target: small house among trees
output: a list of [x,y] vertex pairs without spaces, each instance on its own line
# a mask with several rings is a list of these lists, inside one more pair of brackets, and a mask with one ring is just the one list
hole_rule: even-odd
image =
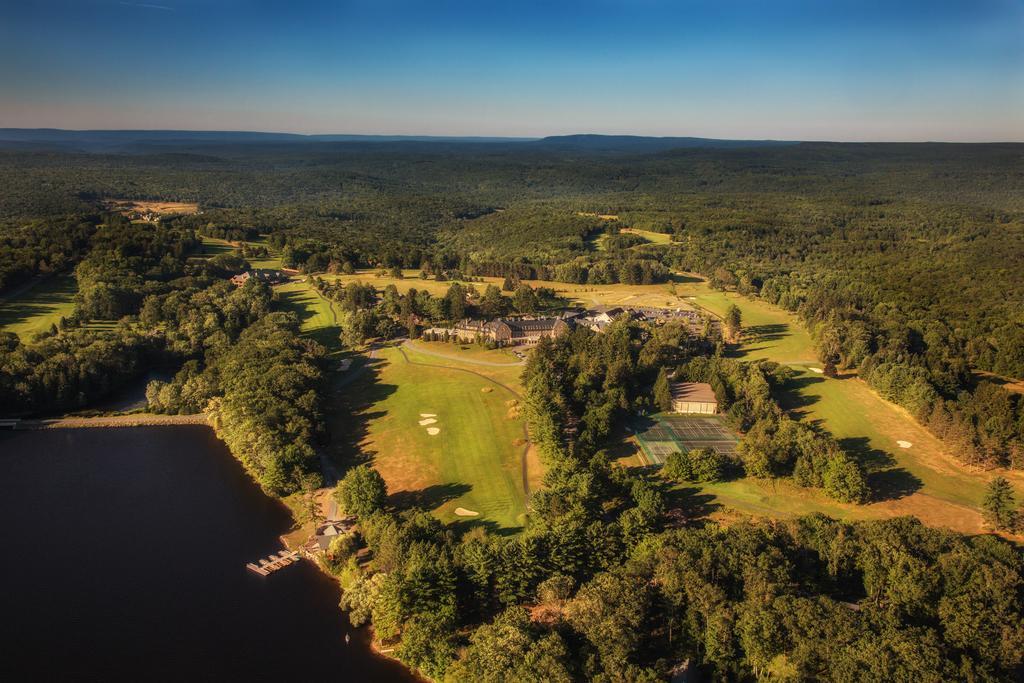
[[673,412],[692,414],[716,414],[718,410],[718,401],[713,389],[709,383],[677,382],[670,385]]

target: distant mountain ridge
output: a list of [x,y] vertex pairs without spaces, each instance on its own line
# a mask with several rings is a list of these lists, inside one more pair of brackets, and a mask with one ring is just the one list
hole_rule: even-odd
[[134,130],[88,130],[0,128],[0,146],[22,148],[44,147],[88,151],[119,151],[142,145],[295,143],[432,143],[525,144],[549,150],[608,152],[657,152],[683,148],[730,148],[790,145],[798,143],[772,140],[732,140],[689,137],[656,137],[624,135],[578,134],[539,138],[467,136],[333,134],[309,134],[238,131]]
[[655,152],[686,148],[733,148],[783,146],[799,144],[799,141],[757,140],[737,140],[691,137],[660,137],[625,135],[579,134],[557,136],[548,136],[532,143],[549,148],[573,149],[583,151],[616,151]]
[[535,140],[535,138],[514,138],[458,136],[378,135],[344,134],[305,134],[270,132],[233,131],[143,130],[89,130],[0,128],[0,146],[19,146],[45,145],[63,148],[75,148],[87,151],[106,151],[138,145],[195,144],[224,144],[338,142],[424,142],[467,143],[522,142]]

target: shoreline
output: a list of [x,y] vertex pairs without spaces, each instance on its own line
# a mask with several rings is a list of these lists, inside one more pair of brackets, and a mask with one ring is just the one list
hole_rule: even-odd
[[26,430],[101,428],[113,428],[176,425],[210,425],[210,421],[205,414],[171,415],[149,414],[134,414],[88,417],[67,417],[44,419],[18,419],[12,420],[11,430]]

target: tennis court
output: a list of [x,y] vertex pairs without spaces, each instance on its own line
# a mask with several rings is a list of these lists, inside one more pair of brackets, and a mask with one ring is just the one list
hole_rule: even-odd
[[720,417],[712,416],[657,415],[645,419],[649,421],[636,429],[637,438],[648,464],[663,464],[668,455],[674,452],[685,452],[698,448],[711,448],[724,455],[734,456],[736,452],[737,438],[722,421]]

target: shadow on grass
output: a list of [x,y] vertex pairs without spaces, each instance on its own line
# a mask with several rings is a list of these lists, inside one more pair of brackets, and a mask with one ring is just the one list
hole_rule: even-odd
[[70,315],[77,288],[76,280],[70,275],[56,275],[31,287],[26,291],[9,299],[0,299],[0,325],[5,326],[18,325],[38,316],[52,314],[62,306],[68,307],[66,313]]
[[922,482],[918,477],[901,467],[869,473],[867,479],[872,495],[872,500],[876,502],[899,499],[911,495],[922,488]]
[[[279,304],[286,310],[295,314],[299,320],[301,324],[316,316],[316,312],[312,306],[308,305],[304,300],[309,293],[301,291],[276,292]],[[329,349],[335,349],[339,347],[339,336],[342,328],[335,323],[304,334]]]
[[744,340],[748,343],[764,343],[778,340],[784,338],[789,334],[790,326],[785,323],[774,323],[770,324],[752,326],[745,329],[744,334]]
[[670,277],[670,281],[677,284],[691,284],[705,282],[702,278],[694,276],[681,274],[682,273],[672,273]]
[[867,437],[851,437],[838,440],[839,446],[858,461],[868,474],[867,478],[872,494],[872,501],[879,502],[902,498],[920,490],[923,485],[922,481],[904,468],[896,466],[896,461],[890,453],[871,447]]
[[683,520],[689,524],[705,519],[723,507],[720,503],[715,502],[716,498],[713,494],[706,492],[696,486],[686,485],[680,487],[668,488],[664,491],[666,507],[670,511],[676,509],[681,511]]
[[506,537],[514,536],[522,531],[522,527],[505,527],[492,520],[466,518],[451,522],[446,526],[454,533],[457,538],[476,530],[481,529],[485,531],[487,535],[493,536]]
[[333,463],[344,469],[361,464],[369,464],[376,454],[372,451],[361,449],[360,444],[367,438],[370,422],[384,416],[384,411],[373,410],[374,406],[398,390],[396,385],[380,383],[379,379],[380,369],[386,361],[380,358],[370,358],[363,356],[347,371],[347,375],[336,376],[330,387],[326,403],[326,424],[329,437],[329,446],[327,450]]
[[818,402],[819,397],[810,395],[806,392],[806,388],[826,381],[823,377],[808,375],[801,375],[790,379],[775,393],[775,397],[783,409],[801,414],[805,409]]
[[462,483],[445,483],[432,485],[416,491],[402,491],[394,493],[389,496],[389,501],[391,505],[401,510],[413,508],[422,508],[428,510],[433,510],[446,503],[456,499],[470,491],[472,486]]

